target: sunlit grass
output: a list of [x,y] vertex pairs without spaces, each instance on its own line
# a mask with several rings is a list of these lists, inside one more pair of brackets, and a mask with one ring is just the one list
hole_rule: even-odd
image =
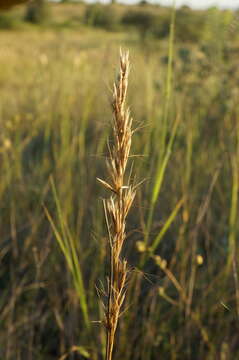
[[82,27],[81,31],[70,29],[42,29],[36,28],[0,32],[0,172],[0,204],[1,264],[0,283],[3,289],[0,302],[1,309],[0,356],[5,359],[55,359],[71,352],[96,360],[101,359],[104,353],[105,335],[99,323],[102,319],[102,309],[96,296],[96,287],[101,288],[106,274],[105,257],[107,244],[100,199],[105,195],[96,182],[97,177],[102,178],[104,159],[107,155],[107,141],[109,130],[111,87],[120,46],[129,48],[132,62],[128,103],[137,122],[132,151],[134,167],[137,178],[146,180],[139,188],[128,222],[128,239],[125,252],[132,268],[132,280],[128,285],[128,292],[115,359],[134,360],[158,359],[159,354],[165,359],[215,359],[231,352],[237,357],[235,322],[237,318],[236,309],[235,269],[233,265],[237,256],[238,174],[238,74],[236,56],[218,59],[218,68],[205,51],[206,45],[231,48],[231,43],[217,43],[217,39],[209,34],[202,44],[173,43],[172,28],[171,39],[156,41],[152,39],[142,44],[136,34],[123,32],[114,33]]

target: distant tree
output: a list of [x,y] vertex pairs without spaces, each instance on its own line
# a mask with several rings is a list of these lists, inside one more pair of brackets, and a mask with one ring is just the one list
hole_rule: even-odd
[[145,6],[149,5],[148,1],[146,0],[140,0],[138,3],[139,6]]
[[122,21],[123,24],[136,27],[139,31],[142,39],[145,39],[147,35],[151,32],[155,25],[156,20],[156,16],[151,12],[148,11],[132,10],[124,14]]
[[33,0],[29,2],[25,15],[25,21],[31,22],[32,23],[39,24],[45,22],[48,17],[49,13],[48,5],[46,4],[45,0]]
[[85,15],[84,16],[86,24],[90,25],[91,26],[100,27],[109,30],[117,30],[117,29],[119,25],[119,15],[115,6],[111,4],[105,5],[97,3],[93,4],[91,4],[86,7]]
[[180,10],[185,11],[189,11],[192,9],[187,5],[182,5],[180,9]]
[[145,40],[148,36],[152,36],[158,38],[163,38],[168,35],[169,31],[170,20],[168,16],[163,15],[163,16],[156,13],[151,10],[146,9],[142,10],[132,10],[125,13],[122,19],[122,22],[124,25],[133,26],[138,30],[142,40]]
[[178,41],[194,42],[198,42],[203,39],[202,38],[205,27],[205,18],[206,17],[201,14],[184,7],[177,10],[176,17],[176,29],[175,34]]

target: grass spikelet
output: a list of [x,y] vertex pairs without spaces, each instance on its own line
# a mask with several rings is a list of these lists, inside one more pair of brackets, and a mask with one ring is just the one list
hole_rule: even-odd
[[110,272],[108,281],[107,296],[107,303],[105,307],[105,324],[107,339],[105,360],[111,360],[112,357],[116,330],[126,292],[126,282],[128,270],[127,260],[121,258],[121,253],[123,245],[126,239],[126,218],[135,196],[135,186],[130,183],[130,179],[126,180],[125,174],[130,153],[132,133],[132,118],[126,104],[126,98],[128,85],[129,65],[129,53],[120,52],[120,69],[118,79],[113,88],[113,99],[112,103],[113,117],[113,142],[109,149],[109,157],[107,161],[107,166],[109,181],[98,179],[104,187],[112,192],[112,195],[107,199],[103,201],[106,222],[108,231],[110,254]]

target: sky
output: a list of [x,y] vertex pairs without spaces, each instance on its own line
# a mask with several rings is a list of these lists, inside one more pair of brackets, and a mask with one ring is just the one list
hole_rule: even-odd
[[[239,9],[239,0],[176,0],[176,5],[178,6],[185,5],[189,5],[190,7],[197,8],[205,8],[213,6],[217,6],[223,8],[230,8]],[[163,4],[161,5],[169,6],[171,5],[173,1],[171,0],[151,0],[151,2],[156,3]],[[132,1],[130,0],[122,0],[119,2],[123,2],[128,3]]]

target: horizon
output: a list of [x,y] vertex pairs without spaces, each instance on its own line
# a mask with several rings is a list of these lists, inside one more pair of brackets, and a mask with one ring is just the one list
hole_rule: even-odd
[[[201,8],[208,8],[216,6],[216,7],[223,8],[227,8],[234,9],[239,8],[238,0],[200,0],[200,2],[197,0],[176,0],[176,7],[186,5],[191,7],[200,9]],[[158,1],[153,1],[156,3],[161,3],[162,5],[169,6],[173,4],[173,0],[162,0]]]
[[[239,5],[238,0],[200,0],[200,4],[198,0],[176,0],[176,7],[180,7],[184,5],[191,7],[193,9],[205,9],[210,8],[215,6],[222,9],[239,9]],[[150,0],[148,1],[154,4],[158,4],[164,6],[172,6],[174,2],[173,0]],[[125,4],[132,4],[137,3],[140,1],[138,0],[121,0],[118,2]],[[102,0],[99,2],[106,3],[111,2],[108,0]],[[97,2],[94,0],[92,1],[88,1],[91,2]]]
[[[205,9],[213,7],[217,7],[221,9],[235,9],[233,10],[239,9],[239,5],[238,0],[200,0],[200,4],[198,0],[176,0],[176,7],[180,7],[184,5],[188,6],[193,9]],[[153,4],[156,4],[164,6],[172,6],[174,2],[174,0],[146,0]],[[141,0],[115,0],[120,3],[125,4],[136,4]],[[98,1],[102,3],[108,3],[112,1],[110,0],[86,0],[86,2],[88,2],[93,3]],[[56,2],[60,2],[60,0],[48,0],[51,1]],[[77,2],[79,0],[72,0]]]

